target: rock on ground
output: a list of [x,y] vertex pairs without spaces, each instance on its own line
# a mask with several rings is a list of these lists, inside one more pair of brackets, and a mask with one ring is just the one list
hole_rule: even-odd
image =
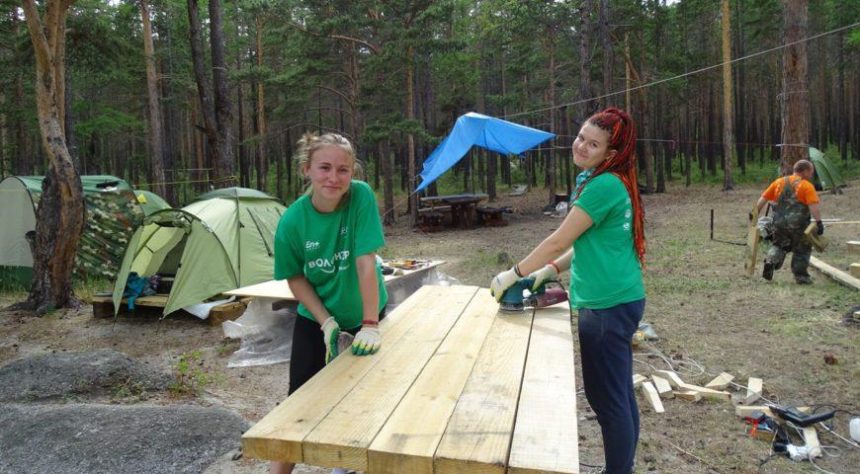
[[14,361],[0,368],[0,402],[36,401],[62,397],[66,395],[91,395],[108,394],[113,390],[124,387],[137,392],[164,390],[170,382],[170,376],[146,366],[119,352],[107,349],[87,352],[53,353]]
[[20,404],[0,404],[0,473],[43,473],[47,472],[80,473],[151,473],[199,473],[227,452],[238,449],[241,435],[249,426],[248,422],[238,415],[225,409],[193,406],[139,406],[66,404],[62,405]]

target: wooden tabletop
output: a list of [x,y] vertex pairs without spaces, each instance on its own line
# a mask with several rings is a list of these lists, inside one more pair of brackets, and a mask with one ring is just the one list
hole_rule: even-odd
[[[223,294],[233,296],[269,298],[279,300],[284,300],[297,301],[290,289],[286,280],[272,280],[223,292]],[[432,260],[423,265],[410,270],[401,270],[397,275],[385,275],[384,280],[386,284],[399,278],[426,271],[445,263],[443,260]]]
[[487,289],[468,286],[424,286],[402,303],[381,323],[382,351],[372,356],[341,355],[243,435],[242,442],[245,456],[359,470],[372,474],[471,473],[579,473],[573,344],[567,303],[517,314],[503,313]]
[[484,193],[463,193],[463,194],[431,196],[420,197],[421,203],[434,203],[439,202],[448,204],[452,203],[469,202],[476,203],[488,199],[488,195]]

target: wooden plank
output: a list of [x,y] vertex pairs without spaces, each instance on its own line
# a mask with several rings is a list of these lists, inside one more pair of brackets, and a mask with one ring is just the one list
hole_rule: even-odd
[[660,397],[668,399],[674,398],[674,394],[671,387],[669,381],[664,378],[657,375],[652,375],[652,379],[655,387]]
[[371,444],[368,451],[368,471],[380,474],[399,474],[403,473],[424,474],[433,474],[433,456],[458,398],[466,382],[498,309],[498,305],[486,289],[479,290],[445,340],[438,349]]
[[856,254],[860,254],[860,241],[847,241],[846,243],[850,252]]
[[579,473],[579,468],[576,393],[574,366],[574,349],[570,323],[570,309],[568,301],[535,312],[525,369],[508,463],[508,474],[522,474]]
[[520,388],[532,319],[531,314],[513,314],[499,312],[496,317],[439,445],[435,458],[435,474],[453,474],[504,473]]
[[[233,296],[243,296],[267,298],[278,300],[296,300],[286,280],[271,280],[268,281],[231,290],[223,292],[223,294]],[[427,265],[417,268],[409,270],[403,270],[399,275],[385,275],[384,278],[386,285],[390,282],[414,273],[423,272],[432,269],[446,262],[443,260],[432,260]]]
[[856,278],[860,278],[860,263],[853,263],[849,265],[849,274],[854,277]]
[[695,391],[681,390],[675,390],[674,392],[676,397],[683,400],[692,401],[696,402],[702,399],[701,393]]
[[664,413],[665,411],[662,402],[655,386],[649,381],[642,382],[642,388],[646,398],[649,402],[656,413]]
[[213,307],[208,314],[207,321],[210,326],[220,326],[224,321],[236,319],[243,314],[247,307],[248,299],[243,299],[243,300],[226,303]]
[[773,418],[774,415],[768,406],[761,406],[763,405],[754,406],[736,405],[735,408],[735,412],[738,417],[745,418],[752,415],[753,413],[758,412],[764,413],[766,415]]
[[803,436],[808,452],[810,458],[820,457],[822,454],[822,450],[815,426],[807,426],[802,429]]
[[744,268],[748,277],[752,277],[755,271],[758,246],[760,239],[760,235],[757,226],[759,215],[759,209],[755,204],[751,210],[752,218],[748,227],[747,241],[744,264]]
[[826,237],[818,234],[817,229],[817,225],[815,222],[811,222],[804,231],[804,236],[806,240],[817,252],[821,252],[825,251],[829,243]]
[[647,380],[647,377],[644,376],[640,374],[633,374],[632,379],[633,386],[634,388],[638,388],[643,382]]
[[680,385],[679,389],[690,391],[694,391],[700,394],[704,398],[722,400],[731,400],[731,394],[728,392],[715,390],[691,384],[684,383]]
[[224,295],[239,296],[244,296],[277,299],[296,299],[291,291],[286,280],[271,280],[268,281],[223,292]]
[[417,314],[412,317],[418,321],[407,333],[395,343],[383,347],[386,353],[372,369],[361,378],[360,385],[332,409],[309,434],[302,443],[303,458],[305,463],[317,466],[345,468],[366,471],[368,458],[367,450],[375,437],[459,318],[478,289],[471,286],[472,291],[465,293],[462,299],[452,299],[447,294],[416,310]]
[[754,402],[761,398],[763,386],[763,380],[759,378],[749,377],[747,385],[747,392],[742,402],[744,404],[749,404]]
[[654,372],[659,376],[667,379],[671,386],[675,388],[681,388],[685,383],[677,374],[676,372],[668,370],[655,370]]
[[[382,359],[381,355],[421,322],[434,321],[437,315],[429,313],[426,309],[435,307],[434,303],[441,300],[446,301],[454,308],[459,303],[461,309],[478,289],[474,287],[460,286],[447,287],[425,286],[391,312],[380,324],[382,335],[382,348],[380,353],[374,356],[357,358],[348,353],[337,358],[243,435],[242,442],[244,455],[254,458],[295,462],[303,462],[302,442],[329,412],[332,406],[346,396]],[[414,312],[420,313],[424,320],[414,317],[403,317]]]
[[810,264],[818,270],[838,282],[844,285],[857,290],[860,290],[860,278],[853,277],[847,273],[837,269],[815,257],[816,256],[810,256]]
[[704,387],[716,390],[725,390],[728,386],[733,380],[735,376],[725,372],[723,372],[706,384]]

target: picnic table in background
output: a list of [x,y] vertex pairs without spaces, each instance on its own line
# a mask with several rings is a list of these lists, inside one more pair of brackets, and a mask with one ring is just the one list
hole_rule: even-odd
[[480,202],[488,199],[488,195],[484,193],[463,193],[461,194],[422,197],[420,200],[424,213],[443,213],[450,212],[452,227],[471,228],[475,226],[476,222],[476,207]]
[[369,474],[400,473],[579,473],[574,354],[568,303],[532,311],[504,314],[488,290],[470,286],[423,286],[381,321],[382,351],[372,356],[359,357],[347,352],[338,357],[242,436],[243,453],[250,457],[364,471]]

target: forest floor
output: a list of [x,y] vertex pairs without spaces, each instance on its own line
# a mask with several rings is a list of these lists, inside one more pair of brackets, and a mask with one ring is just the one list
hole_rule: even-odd
[[[764,397],[771,401],[800,406],[832,406],[840,408],[832,429],[847,438],[849,412],[860,413],[860,326],[843,323],[843,316],[860,303],[860,292],[840,286],[812,269],[814,285],[796,286],[787,267],[777,272],[771,283],[760,278],[761,262],[753,279],[743,276],[744,247],[718,241],[745,242],[748,212],[762,189],[747,185],[726,193],[717,188],[670,183],[667,193],[645,196],[648,263],[645,275],[647,302],[644,320],[652,325],[660,338],[635,348],[635,372],[648,376],[655,369],[675,368],[686,382],[703,385],[722,372],[734,374],[736,383],[745,384],[749,376],[764,380]],[[239,343],[223,338],[223,331],[190,317],[121,316],[117,319],[94,319],[89,305],[77,310],[61,310],[40,318],[22,312],[0,311],[0,366],[12,360],[46,353],[111,348],[151,365],[177,374],[180,358],[193,361],[191,373],[206,384],[201,394],[191,399],[168,393],[149,396],[146,403],[219,405],[235,410],[253,423],[286,397],[288,364],[228,369],[225,362]],[[635,472],[684,473],[698,472],[787,473],[819,472],[817,468],[835,473],[858,472],[860,452],[828,433],[821,433],[821,444],[834,447],[813,466],[808,462],[793,462],[782,456],[771,456],[770,443],[749,437],[731,402],[664,400],[665,413],[656,414],[640,394],[641,432]],[[487,286],[494,275],[525,255],[562,222],[541,212],[547,193],[541,189],[520,197],[503,196],[493,205],[512,206],[508,227],[421,233],[410,228],[404,215],[386,231],[385,258],[429,258],[446,260],[441,271],[465,284]],[[580,389],[578,402],[581,472],[592,472],[603,463],[599,428]],[[860,181],[852,181],[842,195],[822,194],[823,217],[860,221]],[[859,257],[849,255],[844,241],[860,238],[860,225],[828,225],[826,230],[832,245],[819,258],[843,270]],[[266,463],[248,459],[233,461],[226,458],[205,472],[265,473]],[[113,403],[139,403],[139,395],[116,392]],[[22,294],[0,294],[0,308],[23,298]],[[714,213],[714,241],[708,237],[711,208]],[[298,472],[321,473],[329,471],[307,467]],[[825,354],[833,355],[836,364],[825,363]],[[582,386],[577,364],[577,385]],[[732,393],[744,393],[735,386]]]

